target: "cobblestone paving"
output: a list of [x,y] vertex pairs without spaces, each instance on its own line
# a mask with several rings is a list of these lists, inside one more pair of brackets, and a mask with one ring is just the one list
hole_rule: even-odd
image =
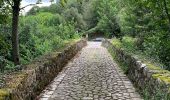
[[143,100],[140,96],[135,90],[135,89],[132,84],[129,80],[117,66],[115,62],[113,61],[111,56],[106,49],[102,47],[100,42],[88,42],[88,46],[83,49],[74,59],[74,60],[69,63],[65,68],[54,80],[40,96],[40,100]]

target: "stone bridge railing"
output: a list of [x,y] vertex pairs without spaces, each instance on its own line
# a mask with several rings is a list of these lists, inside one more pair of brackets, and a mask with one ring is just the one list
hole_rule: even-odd
[[87,44],[86,40],[83,39],[73,44],[66,48],[61,52],[54,52],[48,55],[42,57],[32,63],[33,64],[26,65],[26,69],[25,69],[20,72],[18,72],[14,75],[12,77],[7,83],[7,85],[2,89],[0,89],[0,100],[34,100],[36,97],[53,79],[62,69],[67,63],[68,61],[74,57],[77,53],[79,51]]
[[153,100],[170,100],[170,72],[166,70],[164,70],[158,67],[155,67],[154,65],[143,63],[145,62],[140,61],[140,59],[136,58],[136,57],[129,54],[120,48],[118,48],[112,44],[110,40],[104,40],[102,44],[102,45],[108,49],[111,54],[115,53],[114,54],[118,62],[121,63],[123,62],[127,67],[128,68],[126,73],[130,79],[134,84],[140,91],[141,92],[146,96],[146,94]]

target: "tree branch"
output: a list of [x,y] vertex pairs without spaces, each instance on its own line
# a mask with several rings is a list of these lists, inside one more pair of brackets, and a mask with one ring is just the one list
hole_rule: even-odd
[[41,4],[43,3],[38,3],[34,4],[29,4],[19,9],[21,10],[27,7],[36,5]]

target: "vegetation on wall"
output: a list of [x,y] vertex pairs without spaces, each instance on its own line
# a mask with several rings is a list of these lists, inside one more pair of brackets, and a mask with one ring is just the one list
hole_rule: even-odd
[[169,5],[170,7],[170,2],[167,0],[153,0],[149,1],[141,0],[136,1],[132,0],[126,0],[128,1],[124,2],[119,1],[118,3],[120,6],[120,2],[124,6],[120,8],[122,9],[118,9],[118,12],[117,16],[119,19],[119,24],[121,27],[122,34],[130,36],[137,39],[136,44],[136,50],[139,51],[146,53],[144,54],[159,62],[164,64],[164,68],[166,69],[170,69],[170,36],[169,38],[170,32],[170,27],[169,14],[170,10]]

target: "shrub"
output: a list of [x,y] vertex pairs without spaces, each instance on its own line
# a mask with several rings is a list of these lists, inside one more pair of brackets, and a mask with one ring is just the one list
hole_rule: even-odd
[[158,56],[160,51],[159,51],[161,46],[160,42],[161,43],[160,37],[155,35],[151,35],[153,36],[146,37],[144,40],[143,47],[144,45],[144,53],[147,55],[152,56],[155,60],[159,60],[159,56]]
[[120,48],[123,46],[120,40],[115,38],[113,38],[112,41],[112,43],[115,47]]
[[124,36],[121,41],[124,47],[128,50],[133,50],[131,51],[135,50],[136,46],[136,42],[137,40],[138,39],[134,38],[128,36]]

